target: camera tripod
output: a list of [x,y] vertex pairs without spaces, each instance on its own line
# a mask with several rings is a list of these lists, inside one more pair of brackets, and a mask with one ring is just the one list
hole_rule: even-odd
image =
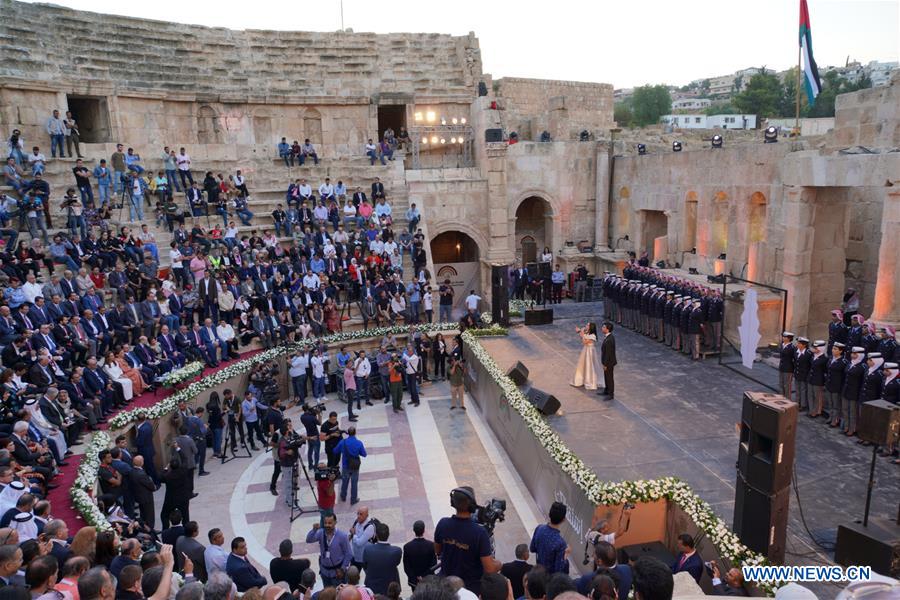
[[304,514],[317,511],[314,509],[305,509],[299,505],[299,474],[298,465],[302,468],[305,478],[308,484],[315,503],[318,506],[317,496],[306,467],[302,457],[298,457],[297,462],[291,469],[291,490],[290,497],[288,501],[291,511],[289,521],[291,523]]
[[[240,444],[243,450],[246,451],[246,456],[239,454],[232,449],[230,457],[226,456],[232,441],[231,436],[230,418],[235,418],[235,427],[242,427],[241,423],[237,420],[237,416],[233,415],[228,411],[225,415],[225,425],[223,429],[222,451],[221,458],[221,465],[237,458],[251,458],[252,454],[246,443],[245,439],[240,439]],[[235,446],[237,445],[235,440]]]

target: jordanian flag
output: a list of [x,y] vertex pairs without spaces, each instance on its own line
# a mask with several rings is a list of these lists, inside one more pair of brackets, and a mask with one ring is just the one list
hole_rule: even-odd
[[818,69],[813,56],[810,21],[807,0],[800,0],[800,17],[799,40],[801,49],[804,78],[804,85],[809,106],[813,106],[815,99],[819,94],[821,90],[821,85],[818,73]]

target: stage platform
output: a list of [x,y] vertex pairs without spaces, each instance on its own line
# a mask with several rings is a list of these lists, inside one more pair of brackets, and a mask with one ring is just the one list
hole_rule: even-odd
[[[569,386],[582,344],[574,329],[589,320],[602,322],[602,302],[554,305],[555,319],[553,325],[511,328],[508,338],[483,338],[482,343],[503,369],[520,359],[530,370],[532,384],[555,395],[562,404],[560,414],[547,419],[562,438],[602,479],[613,481],[676,476],[688,482],[729,525],[732,521],[738,440],[736,430],[744,390],[767,391],[763,386],[718,365],[715,357],[697,362],[647,337],[619,327],[614,332],[617,341],[616,400],[609,403],[593,392]],[[862,518],[871,451],[822,424],[823,420],[799,416],[796,468],[800,497],[807,524],[817,538],[833,543],[839,523]],[[802,524],[795,496],[791,498],[787,563],[810,564],[833,561],[833,552],[826,552],[813,543]],[[896,519],[900,485],[900,469],[879,457],[876,472],[877,480],[871,514]],[[777,374],[768,366],[756,365],[753,375],[763,381],[777,381]],[[820,597],[833,597],[838,588],[822,585]]]

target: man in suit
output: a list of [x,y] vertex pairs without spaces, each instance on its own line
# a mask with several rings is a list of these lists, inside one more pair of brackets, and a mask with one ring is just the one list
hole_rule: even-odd
[[168,361],[174,364],[176,368],[180,368],[184,366],[185,362],[185,357],[183,353],[179,351],[174,336],[171,335],[168,325],[162,325],[160,333],[157,338],[163,357]]
[[50,387],[56,385],[56,378],[50,366],[50,357],[46,354],[42,354],[36,363],[29,369],[29,380],[41,393],[45,391]]
[[110,448],[110,454],[112,458],[111,467],[120,474],[121,478],[122,505],[126,515],[130,518],[134,518],[134,498],[130,480],[133,469],[132,465],[122,459],[121,448],[117,447]]
[[218,286],[216,281],[211,278],[209,270],[207,270],[203,279],[197,285],[200,302],[203,308],[205,316],[211,316],[216,321],[218,321]]
[[632,581],[633,577],[631,568],[628,564],[622,565],[618,564],[616,549],[612,543],[601,539],[593,544],[594,558],[594,571],[581,576],[575,581],[578,592],[586,596],[590,595],[593,578],[597,575],[611,570],[618,575],[618,583],[617,590],[621,598],[627,598],[632,588]]
[[142,320],[141,315],[141,307],[135,301],[134,296],[129,296],[128,301],[124,306],[123,314],[124,318],[120,320],[125,329],[129,332],[131,339],[126,341],[135,342],[141,329]]
[[105,348],[111,348],[115,342],[114,321],[110,318],[105,305],[101,304],[93,316],[93,323],[98,331],[98,341],[103,343]]
[[199,531],[199,527],[196,521],[189,521],[184,527],[184,535],[177,539],[175,546],[176,565],[183,566],[185,556],[192,561],[195,566],[194,576],[204,583],[208,579],[204,555],[206,547],[198,541]]
[[384,185],[377,176],[371,186],[371,189],[373,202],[380,198],[385,197]]
[[80,432],[78,426],[74,424],[70,424],[64,409],[58,404],[57,399],[59,393],[59,389],[50,387],[39,400],[39,407],[42,414],[49,423],[64,434],[65,439],[68,446],[73,446],[78,437]]
[[525,290],[529,280],[529,275],[526,267],[520,267],[513,270],[512,275],[512,286],[515,298],[520,300],[524,299]]
[[296,559],[292,558],[293,548],[293,542],[289,539],[285,539],[279,545],[279,557],[275,557],[270,561],[269,570],[271,579],[276,582],[284,581],[288,584],[292,592],[299,589],[301,582],[301,574],[310,567],[310,561],[304,558]]
[[743,575],[741,570],[736,567],[730,569],[722,578],[718,566],[717,561],[712,560],[712,576],[713,590],[712,595],[745,597],[749,595],[747,591],[743,586]]
[[677,545],[679,552],[675,562],[671,567],[673,575],[682,572],[689,572],[698,584],[699,584],[704,568],[702,559],[695,549],[693,537],[690,534],[684,533],[677,537]]
[[606,321],[602,324],[601,331],[604,336],[601,346],[601,364],[603,368],[604,380],[604,389],[597,392],[598,395],[606,396],[606,400],[614,400],[614,368],[617,364],[615,343],[615,339],[612,333],[614,327],[611,321]]
[[155,452],[153,445],[153,427],[151,422],[147,418],[146,414],[142,412],[138,415],[139,421],[135,429],[136,432],[135,437],[136,455],[132,457],[133,466],[137,467],[139,461],[142,468],[157,487],[159,484],[159,478],[156,471],[154,462]]
[[[29,426],[27,422],[23,421],[18,421],[14,424],[12,439],[14,446],[12,455],[19,464],[24,466],[31,467],[36,472],[44,476],[44,481],[48,482],[52,476],[53,471],[52,462],[52,458],[46,453],[40,452],[36,446],[34,450],[28,446],[30,442],[28,435]],[[58,485],[48,483],[46,487],[53,490]]]
[[140,312],[143,323],[143,334],[148,338],[155,337],[155,333],[159,326],[161,318],[161,312],[157,302],[155,292],[148,292],[146,300],[140,303]]
[[207,354],[214,364],[217,364],[217,349],[221,350],[220,357],[220,362],[227,362],[229,358],[228,342],[220,339],[217,332],[212,319],[206,317],[203,328],[200,330],[201,339],[206,349]]
[[532,569],[532,565],[527,562],[529,558],[529,552],[528,545],[523,543],[516,546],[515,551],[515,560],[511,562],[503,564],[500,573],[509,580],[512,588],[514,598],[519,598],[524,596],[524,576]]
[[410,586],[414,591],[420,579],[428,575],[436,564],[436,558],[433,541],[424,538],[425,525],[423,521],[418,520],[412,525],[415,538],[404,545],[402,550],[404,571],[407,577]]
[[387,540],[389,536],[389,528],[387,524],[378,522],[375,527],[376,543],[367,545],[363,553],[363,560],[366,575],[365,584],[376,594],[386,594],[388,586],[391,582],[401,583],[398,568],[402,558],[402,551],[399,547],[390,545]]
[[66,523],[61,519],[53,519],[46,524],[43,532],[52,544],[50,554],[57,559],[58,564],[64,564],[71,556],[71,551],[67,542],[68,536],[68,529]]
[[232,580],[236,586],[238,591],[242,593],[253,587],[261,588],[267,584],[267,581],[250,562],[247,557],[247,546],[244,537],[235,537],[231,543],[231,552],[226,561],[226,573]]

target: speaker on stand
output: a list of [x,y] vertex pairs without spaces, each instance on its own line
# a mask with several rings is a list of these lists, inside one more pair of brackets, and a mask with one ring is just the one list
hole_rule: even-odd
[[742,407],[733,528],[740,539],[748,548],[766,556],[771,563],[780,564],[784,561],[791,481],[793,470],[798,410],[797,404],[777,394],[745,392]]
[[530,403],[536,407],[543,415],[548,416],[554,415],[560,410],[561,406],[560,402],[555,396],[534,387],[532,387],[527,391],[526,396]]
[[503,327],[509,327],[509,265],[492,265],[491,270],[491,286],[492,294],[491,298],[492,318],[493,322]]

